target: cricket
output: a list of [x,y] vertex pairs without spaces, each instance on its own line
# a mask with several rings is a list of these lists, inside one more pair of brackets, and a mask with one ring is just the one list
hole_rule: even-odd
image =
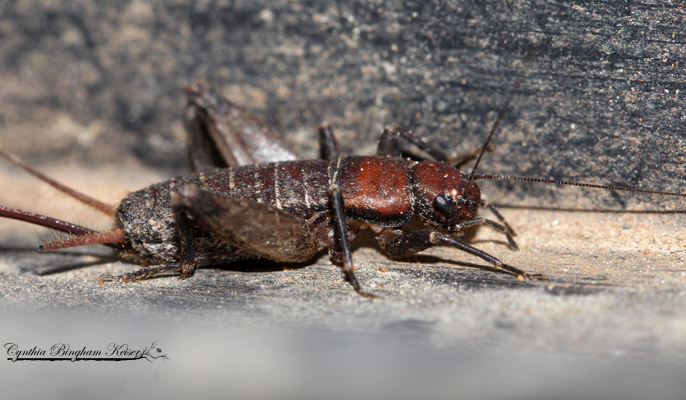
[[[479,165],[522,79],[520,73],[485,142],[479,149],[455,158],[432,146],[410,131],[399,127],[382,129],[375,156],[340,156],[332,126],[323,126],[318,129],[322,160],[299,160],[282,142],[280,135],[247,111],[235,105],[214,91],[202,80],[193,81],[186,89],[187,104],[184,120],[189,137],[189,157],[193,172],[131,193],[115,207],[104,203],[63,185],[31,167],[12,153],[0,148],[0,156],[69,196],[113,218],[113,229],[100,232],[64,221],[18,209],[0,207],[0,217],[20,220],[69,234],[64,237],[43,242],[38,250],[47,251],[97,244],[112,247],[124,261],[143,266],[139,270],[121,275],[101,275],[100,282],[126,283],[167,276],[190,278],[198,267],[218,265],[259,258],[285,263],[301,263],[312,259],[327,248],[333,263],[341,267],[345,277],[356,292],[364,296],[373,297],[356,277],[350,244],[362,229],[372,230],[384,254],[392,259],[408,256],[435,246],[449,246],[480,258],[498,271],[522,280],[545,280],[545,275],[526,272],[461,240],[460,236],[466,228],[485,226],[502,234],[511,250],[517,251],[516,234],[497,209],[482,199],[477,180],[492,179],[535,182],[684,197],[686,194],[522,177],[477,174]],[[412,230],[404,227],[417,216],[424,225],[424,229]],[[497,221],[480,216],[480,208],[489,209]],[[474,159],[470,174],[458,169]],[[419,161],[402,157],[409,152]]]

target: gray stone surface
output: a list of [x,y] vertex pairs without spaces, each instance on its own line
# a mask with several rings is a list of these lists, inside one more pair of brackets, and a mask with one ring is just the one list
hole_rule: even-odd
[[[684,191],[684,155],[684,8],[670,3],[448,2],[339,1],[335,3],[298,1],[168,2],[98,2],[83,0],[62,4],[50,1],[10,1],[0,4],[0,128],[2,145],[67,184],[113,204],[127,192],[184,172],[183,85],[199,76],[279,129],[303,158],[316,157],[315,128],[323,122],[335,125],[344,152],[372,154],[379,129],[386,125],[407,125],[455,155],[482,144],[530,47],[540,48],[480,171],[668,190]],[[499,236],[481,229],[471,238],[475,245],[519,267],[549,275],[546,283],[524,283],[488,270],[482,262],[450,249],[435,249],[399,263],[380,256],[371,236],[358,241],[354,254],[362,283],[382,297],[374,301],[357,296],[325,256],[299,267],[248,264],[200,271],[190,280],[162,279],[130,285],[97,285],[99,274],[133,270],[134,266],[114,262],[41,277],[36,271],[96,262],[102,250],[85,248],[70,254],[35,254],[32,249],[50,233],[10,221],[0,221],[0,339],[45,348],[56,342],[102,347],[113,341],[142,345],[155,341],[170,354],[166,363],[0,363],[0,384],[13,396],[45,394],[79,397],[105,396],[194,395],[249,397],[340,398],[544,397],[673,398],[682,393],[686,334],[683,201],[655,196],[640,196],[537,185],[482,182],[487,197],[499,205],[519,234],[520,253],[509,252]],[[0,203],[75,221],[102,230],[112,223],[4,163],[0,167]],[[31,384],[40,375],[44,385]]]

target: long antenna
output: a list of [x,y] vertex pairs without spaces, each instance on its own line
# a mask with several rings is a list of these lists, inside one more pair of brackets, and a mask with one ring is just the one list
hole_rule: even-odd
[[466,186],[465,191],[469,190],[480,162],[485,152],[488,147],[493,136],[510,105],[524,78],[529,69],[531,62],[536,54],[536,50],[532,45],[527,52],[524,59],[524,65],[517,77],[512,87],[509,92],[507,99],[500,111],[487,139],[482,148],[478,156],[471,172]]
[[475,180],[483,179],[520,181],[553,184],[603,189],[650,194],[686,197],[686,193],[669,192],[661,191],[619,187],[576,182],[570,182],[555,180],[544,179],[513,176],[497,175],[474,175]]
[[27,164],[14,154],[7,152],[0,148],[0,156],[6,159],[27,172],[60,191],[93,208],[107,215],[115,216],[117,212],[116,208],[70,188],[60,183],[38,171]]

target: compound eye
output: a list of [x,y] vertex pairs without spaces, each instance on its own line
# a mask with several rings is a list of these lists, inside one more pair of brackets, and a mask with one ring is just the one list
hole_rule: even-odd
[[433,207],[436,212],[442,216],[447,219],[451,219],[455,214],[457,210],[456,204],[452,196],[447,193],[436,196],[433,202]]

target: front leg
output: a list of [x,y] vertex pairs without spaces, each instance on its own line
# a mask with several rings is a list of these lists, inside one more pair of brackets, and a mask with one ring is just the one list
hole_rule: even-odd
[[445,245],[459,249],[480,258],[506,273],[515,276],[520,280],[546,279],[544,275],[536,274],[530,274],[524,271],[504,263],[491,255],[449,236],[433,230],[422,230],[407,232],[395,229],[383,229],[377,236],[382,248],[383,252],[390,257],[400,257],[416,253],[437,245]]
[[[505,235],[509,246],[511,250],[516,251],[520,251],[519,247],[514,240],[511,228],[504,220],[505,219],[501,220],[506,224],[502,225],[491,220],[486,219],[480,217],[455,225],[449,227],[448,232],[460,232],[465,229],[471,227],[486,225],[490,227],[496,231]],[[496,215],[501,218],[503,217],[499,214]]]

